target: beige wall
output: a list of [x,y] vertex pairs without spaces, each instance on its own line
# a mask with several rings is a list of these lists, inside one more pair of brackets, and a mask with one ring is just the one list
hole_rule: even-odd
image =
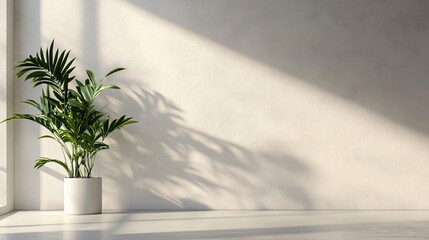
[[[414,209],[429,208],[429,126],[429,103],[428,0],[360,1],[316,0],[272,1],[243,0],[195,1],[84,1],[20,1],[16,3],[16,60],[21,59],[55,39],[58,47],[70,49],[76,58],[80,77],[87,67],[101,75],[113,68],[121,66],[128,69],[109,80],[122,87],[122,93],[108,93],[99,104],[114,115],[125,113],[136,117],[140,123],[126,128],[110,139],[111,150],[99,155],[96,174],[104,178],[104,209]],[[40,156],[60,156],[50,142],[41,142],[35,139],[43,131],[33,124],[18,122],[16,132],[16,208],[21,209],[62,209],[62,172],[54,166],[38,171],[32,169],[34,157]],[[17,111],[29,111],[18,101],[38,94],[19,80],[16,84]]]
[[[14,60],[14,4],[13,0],[0,1],[0,75],[0,122],[8,116],[12,114],[14,110],[14,72],[13,68]],[[8,122],[0,124],[0,215],[13,210],[14,208],[14,143],[14,135],[13,122]]]

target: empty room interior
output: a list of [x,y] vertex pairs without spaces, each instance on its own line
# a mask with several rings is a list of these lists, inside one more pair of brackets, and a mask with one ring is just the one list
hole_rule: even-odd
[[110,0],[0,0],[0,240],[35,239],[159,239],[164,240],[235,239],[429,239],[429,0]]

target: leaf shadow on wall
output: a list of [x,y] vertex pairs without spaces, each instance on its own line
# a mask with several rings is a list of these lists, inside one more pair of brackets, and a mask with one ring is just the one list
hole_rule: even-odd
[[192,128],[186,124],[185,113],[171,101],[160,93],[146,90],[132,81],[118,83],[125,95],[110,95],[104,98],[108,111],[119,115],[125,112],[139,113],[135,118],[139,123],[125,127],[109,140],[111,149],[98,157],[98,172],[106,180],[104,192],[109,199],[107,208],[157,210],[174,210],[237,209],[296,208],[308,209],[313,207],[303,182],[309,179],[310,171],[298,158],[277,151],[269,152],[260,152],[247,149],[239,145]]

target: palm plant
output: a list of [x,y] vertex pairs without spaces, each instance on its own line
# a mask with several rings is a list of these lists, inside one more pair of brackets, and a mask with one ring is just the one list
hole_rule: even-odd
[[105,78],[125,68],[115,68],[98,81],[92,71],[87,70],[87,79],[81,81],[72,75],[74,68],[73,63],[75,59],[69,59],[70,51],[54,50],[54,41],[44,50],[41,48],[35,56],[31,55],[22,61],[18,62],[16,66],[19,70],[16,75],[18,79],[25,75],[25,81],[30,81],[34,87],[41,86],[42,90],[39,101],[29,99],[23,102],[30,105],[38,110],[38,114],[15,114],[3,121],[19,119],[24,119],[36,122],[48,130],[51,134],[42,136],[39,138],[47,138],[55,140],[61,147],[64,156],[63,160],[44,157],[39,157],[35,162],[35,168],[39,169],[47,163],[55,163],[61,165],[66,171],[69,178],[90,178],[94,166],[97,152],[110,148],[104,141],[112,132],[136,121],[124,115],[116,119],[112,119],[102,111],[96,108],[95,103],[96,98],[104,91],[108,89],[120,89],[114,85],[104,85]]

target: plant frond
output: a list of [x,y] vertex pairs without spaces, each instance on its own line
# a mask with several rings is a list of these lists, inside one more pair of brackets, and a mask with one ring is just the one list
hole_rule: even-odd
[[69,168],[66,163],[63,162],[57,159],[50,158],[44,157],[39,157],[39,158],[35,160],[35,164],[34,168],[37,169],[39,169],[45,165],[45,164],[50,163],[54,163],[58,164],[64,168],[69,175],[70,177],[71,173],[71,172]]
[[119,71],[125,70],[125,68],[116,68],[112,70],[104,77],[107,77]]

